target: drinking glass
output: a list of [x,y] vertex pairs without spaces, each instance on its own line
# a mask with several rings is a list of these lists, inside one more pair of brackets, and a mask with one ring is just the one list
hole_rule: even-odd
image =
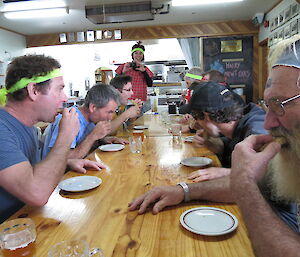
[[96,256],[104,257],[103,251],[99,248],[90,249],[88,244],[85,240],[81,240],[75,239],[73,240],[63,241],[56,244],[51,247],[48,253],[48,257],[87,257],[95,255]]
[[181,130],[181,124],[173,123],[174,124],[170,124],[169,132],[172,136],[173,142],[177,144],[181,144],[182,143],[181,134],[182,133]]
[[142,142],[141,137],[137,137],[134,136],[130,137],[129,136],[129,141],[130,151],[133,153],[141,153],[142,151]]
[[3,257],[9,257],[18,256],[33,257],[36,250],[35,246],[36,232],[35,225],[32,219],[28,218],[19,218],[4,222],[0,226],[0,244]]
[[144,139],[144,130],[135,130],[132,132],[133,136],[138,137],[140,137],[143,143]]

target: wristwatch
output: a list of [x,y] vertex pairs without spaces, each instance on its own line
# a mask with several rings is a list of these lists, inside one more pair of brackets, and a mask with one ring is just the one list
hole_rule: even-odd
[[181,182],[177,184],[177,185],[181,186],[184,192],[184,202],[186,202],[190,201],[190,193],[188,185],[184,182]]

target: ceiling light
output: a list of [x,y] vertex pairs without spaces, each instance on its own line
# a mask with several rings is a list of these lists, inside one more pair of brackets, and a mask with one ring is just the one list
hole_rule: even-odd
[[65,15],[69,13],[69,9],[66,7],[62,7],[60,8],[54,8],[40,9],[28,10],[18,11],[14,11],[4,12],[4,16],[8,19],[18,19],[37,18],[43,18],[56,17]]
[[30,10],[37,9],[52,8],[65,7],[66,5],[64,1],[62,0],[45,0],[41,1],[33,0],[31,1],[23,1],[7,3],[3,4],[1,9],[0,10],[2,12],[17,11]]
[[223,3],[236,2],[240,2],[244,0],[172,0],[172,6],[180,6],[197,5],[205,5],[212,4]]

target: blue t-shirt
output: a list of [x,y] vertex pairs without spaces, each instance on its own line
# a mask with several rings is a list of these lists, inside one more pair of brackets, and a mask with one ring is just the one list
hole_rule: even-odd
[[[21,123],[14,117],[8,113],[4,109],[0,109],[0,172],[4,169],[19,163],[24,162],[30,162],[31,165],[34,165],[39,162],[41,158],[39,148],[38,142],[37,131],[35,127],[28,127]],[[24,205],[24,203],[8,192],[4,188],[0,187],[0,224]]]
[[[43,159],[47,156],[51,149],[54,145],[56,141],[58,134],[60,119],[61,121],[62,115],[60,114],[56,117],[55,121],[48,126],[45,131],[45,137],[43,151],[42,155]],[[77,107],[72,107],[70,108],[75,108],[77,113],[78,113],[78,117],[80,125],[79,131],[71,145],[72,150],[73,149],[83,141],[90,132],[94,129],[95,125],[93,122],[88,122],[80,111]]]

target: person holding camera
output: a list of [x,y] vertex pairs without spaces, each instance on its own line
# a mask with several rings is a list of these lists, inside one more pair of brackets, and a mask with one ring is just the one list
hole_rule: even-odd
[[132,79],[132,86],[133,94],[132,99],[139,99],[146,103],[147,99],[147,86],[151,87],[153,83],[152,78],[153,74],[148,67],[143,64],[144,58],[145,47],[141,43],[139,40],[132,48],[131,53],[132,58],[132,62],[128,62],[120,65],[115,72],[119,75],[121,74],[130,76]]

